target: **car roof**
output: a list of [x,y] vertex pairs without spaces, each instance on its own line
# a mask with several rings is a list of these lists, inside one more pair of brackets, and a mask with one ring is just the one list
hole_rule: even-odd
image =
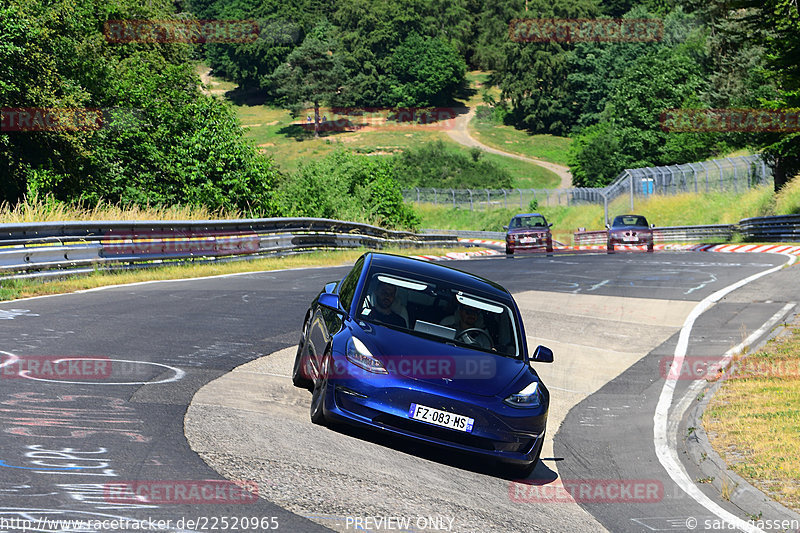
[[526,217],[537,216],[544,218],[545,218],[544,215],[543,215],[539,213],[527,213],[525,214],[518,214],[513,216],[512,218]]
[[460,285],[467,289],[482,292],[488,295],[505,300],[510,299],[510,293],[502,286],[488,279],[450,267],[431,262],[397,255],[371,252],[370,268],[376,267],[380,269],[384,268],[416,273],[420,275],[439,279],[451,283]]

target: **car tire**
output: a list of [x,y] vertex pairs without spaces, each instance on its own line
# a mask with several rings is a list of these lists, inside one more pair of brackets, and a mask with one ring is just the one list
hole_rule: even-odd
[[327,368],[329,359],[327,355],[323,360],[321,367],[319,379],[314,384],[310,409],[310,416],[312,423],[319,425],[326,425],[326,421],[324,413],[325,403],[325,397],[328,383]]
[[652,241],[648,243],[647,248],[647,252],[652,253],[654,250],[654,244]]
[[306,389],[310,391],[313,390],[313,383],[304,373],[302,366],[302,353],[304,346],[309,322],[307,318],[304,324],[303,330],[299,341],[292,372],[292,382],[295,387]]
[[514,252],[513,249],[509,249],[508,246],[505,251],[507,257],[513,257]]
[[614,253],[614,245],[610,243],[607,243],[607,253],[612,254]]
[[554,249],[552,245],[552,243],[551,243],[546,246],[546,252],[548,256],[552,256],[554,251]]

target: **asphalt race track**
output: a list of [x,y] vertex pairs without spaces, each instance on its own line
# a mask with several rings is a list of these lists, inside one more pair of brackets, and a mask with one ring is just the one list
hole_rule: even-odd
[[[686,494],[661,465],[654,441],[654,414],[664,387],[664,362],[673,359],[682,324],[698,302],[733,283],[787,262],[784,256],[770,254],[662,253],[496,257],[448,264],[500,282],[512,292],[523,310],[529,344],[541,343],[554,348],[556,363],[538,368],[553,396],[544,458],[525,485],[501,478],[475,459],[373,436],[314,427],[308,418],[309,393],[292,387],[287,372],[307,304],[325,283],[339,278],[348,268],[296,270],[123,286],[67,295],[0,303],[0,416],[3,420],[0,435],[0,531],[138,531],[131,520],[146,520],[150,531],[305,531],[341,530],[448,531],[700,531],[713,528],[719,516]],[[794,312],[790,305],[800,300],[800,270],[795,266],[764,276],[727,295],[697,318],[688,340],[687,357],[720,356],[774,316]],[[625,481],[625,491],[644,487],[646,497],[578,498],[578,504],[554,496],[542,488],[590,482],[597,486],[609,480]],[[706,484],[695,484],[711,501],[741,519],[748,518]],[[232,479],[256,484],[261,498],[251,498],[217,471]],[[692,380],[678,380],[671,398],[673,407],[688,393]],[[45,367],[62,368],[71,361],[69,376],[46,376]],[[56,523],[49,520],[91,520],[96,525]],[[683,463],[689,478],[696,479],[693,465]],[[122,490],[132,485],[140,489],[135,494]]]

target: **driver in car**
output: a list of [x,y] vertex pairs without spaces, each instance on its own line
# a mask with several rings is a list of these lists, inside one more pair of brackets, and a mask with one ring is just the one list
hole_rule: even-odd
[[455,339],[468,344],[474,344],[486,349],[493,349],[491,338],[488,331],[483,327],[483,322],[480,310],[476,308],[460,303],[459,302],[456,314],[444,318],[441,325],[451,327],[455,327],[456,331]]
[[393,285],[379,281],[375,294],[374,311],[375,311],[374,318],[383,323],[403,327],[407,326],[406,322],[402,316],[395,312],[392,308],[395,299],[397,288]]

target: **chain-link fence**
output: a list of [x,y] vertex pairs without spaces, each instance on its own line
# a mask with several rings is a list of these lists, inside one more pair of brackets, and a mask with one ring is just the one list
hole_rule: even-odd
[[609,186],[602,188],[535,189],[448,189],[424,188],[403,189],[403,195],[405,202],[428,203],[475,210],[499,207],[528,209],[534,199],[539,206],[574,205],[584,203],[604,205],[607,213],[608,203],[625,194],[630,197],[630,209],[634,210],[635,198],[645,198],[652,195],[671,195],[687,192],[701,193],[716,192],[741,192],[757,186],[772,183],[772,171],[759,155],[726,158],[680,165],[626,169]]

